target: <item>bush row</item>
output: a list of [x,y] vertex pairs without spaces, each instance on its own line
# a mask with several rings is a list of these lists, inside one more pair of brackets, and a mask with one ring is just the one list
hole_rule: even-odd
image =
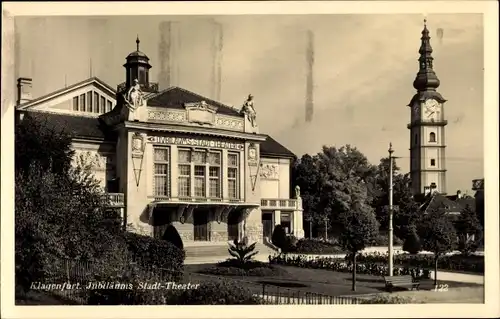
[[289,250],[293,253],[312,254],[339,254],[343,253],[342,248],[335,244],[321,240],[313,239],[301,239]]
[[[463,271],[479,273],[484,273],[484,257],[482,256],[471,255],[467,256],[458,254],[454,255],[449,255],[443,256],[438,259],[438,268],[443,270],[456,271]],[[432,254],[420,254],[416,255],[404,254],[396,254],[394,257],[394,263],[411,267],[419,267],[433,269],[435,264],[434,255]],[[388,254],[378,253],[369,253],[365,254],[357,254],[357,261],[367,263],[383,263],[388,261]]]
[[[324,258],[308,259],[303,256],[296,256],[292,257],[284,256],[275,256],[274,258],[270,258],[270,263],[306,268],[323,269],[340,272],[351,273],[353,270],[353,266],[350,262],[337,258]],[[360,262],[356,264],[356,269],[357,273],[379,276],[385,276],[388,272],[388,266],[384,264],[371,262]],[[426,279],[430,278],[430,270],[419,267],[411,267],[399,265],[396,265],[393,269],[395,276],[404,275],[412,275],[413,278],[418,279]]]

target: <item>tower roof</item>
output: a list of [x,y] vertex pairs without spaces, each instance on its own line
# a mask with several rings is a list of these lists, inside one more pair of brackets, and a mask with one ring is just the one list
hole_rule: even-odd
[[137,35],[136,42],[136,51],[130,53],[127,57],[127,63],[132,62],[141,62],[146,63],[150,60],[149,59],[146,54],[140,51],[140,41],[138,36]]
[[432,54],[433,50],[431,46],[430,41],[429,30],[427,29],[426,20],[424,20],[424,27],[422,31],[421,44],[419,51],[420,56],[418,60],[419,62],[419,70],[415,79],[413,83],[414,88],[420,91],[435,91],[439,87],[440,83],[438,78],[433,69],[433,59]]

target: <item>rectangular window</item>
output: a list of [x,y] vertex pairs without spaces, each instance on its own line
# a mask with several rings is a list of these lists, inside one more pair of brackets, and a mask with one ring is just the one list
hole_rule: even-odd
[[154,192],[155,196],[169,196],[169,148],[154,148]]
[[92,109],[92,92],[87,92],[87,99],[86,110],[87,112]]
[[238,186],[238,167],[239,165],[238,154],[234,153],[229,153],[228,156],[228,170],[227,174],[228,180],[228,197],[232,199],[238,199],[239,197]]
[[178,197],[189,197],[191,193],[191,152],[188,150],[179,150],[178,157],[179,164],[178,165]]
[[195,197],[205,197],[206,183],[206,166],[202,165],[195,165],[194,170],[194,187]]
[[107,103],[107,107],[106,112],[110,112],[112,109],[112,102],[108,100]]
[[106,101],[105,97],[102,97],[101,95],[100,102],[100,107],[98,113],[102,113],[101,114],[105,113]]
[[80,103],[79,103],[81,110],[79,111],[85,111],[85,109],[86,101],[85,101],[86,96],[87,95],[84,94],[80,95]]
[[99,102],[99,94],[95,92],[94,93],[93,101],[93,105],[92,109],[86,111],[91,112],[97,112],[99,105],[98,106]]
[[431,159],[430,162],[430,164],[431,166],[435,166],[435,159]]
[[221,198],[221,178],[220,174],[221,170],[220,166],[221,164],[221,152],[211,152],[208,154],[209,174],[209,197],[216,198]]
[[73,100],[73,111],[79,111],[79,101],[78,97],[74,97]]

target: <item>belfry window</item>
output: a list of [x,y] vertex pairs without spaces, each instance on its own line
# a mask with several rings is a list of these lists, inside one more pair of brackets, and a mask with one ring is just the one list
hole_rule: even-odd
[[430,161],[430,165],[433,166],[435,166],[436,162],[435,164],[435,159],[431,159]]
[[418,144],[418,136],[416,133],[414,136],[414,144]]
[[436,134],[433,132],[432,131],[429,135],[429,142],[436,142]]
[[169,148],[161,147],[163,148],[156,148],[155,146],[154,151],[154,196],[169,196],[169,157]]

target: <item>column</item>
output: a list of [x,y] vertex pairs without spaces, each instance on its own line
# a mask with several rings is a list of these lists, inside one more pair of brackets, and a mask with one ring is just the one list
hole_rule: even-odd
[[275,210],[273,214],[274,226],[281,224],[281,211],[279,210]]
[[297,201],[296,208],[293,214],[294,222],[296,226],[295,230],[294,231],[294,235],[299,239],[304,238],[303,221],[302,199],[299,195],[299,197],[297,197]]

